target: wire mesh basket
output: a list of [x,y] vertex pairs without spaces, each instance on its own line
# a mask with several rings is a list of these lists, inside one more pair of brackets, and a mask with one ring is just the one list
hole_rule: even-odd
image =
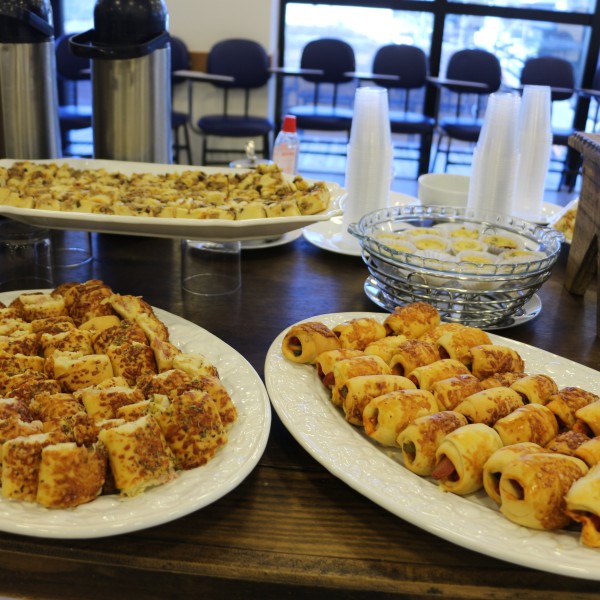
[[[563,235],[554,229],[513,217],[462,208],[412,205],[389,208],[369,213],[349,227],[349,232],[360,240],[362,257],[371,275],[364,285],[368,295],[382,307],[392,311],[396,306],[418,301],[426,302],[436,307],[444,320],[482,328],[495,328],[511,322],[515,316],[523,312],[526,304],[549,277],[560,252]],[[479,258],[464,260],[446,253],[404,248],[393,242],[395,238],[404,239],[413,232],[425,228],[434,231],[440,228],[463,228],[476,231],[480,239],[513,240],[522,250],[513,258],[504,258],[510,254],[498,252],[492,262],[478,262]]]

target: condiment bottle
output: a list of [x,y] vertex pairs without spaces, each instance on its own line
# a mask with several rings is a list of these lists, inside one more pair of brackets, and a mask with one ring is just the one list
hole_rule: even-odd
[[284,173],[293,175],[297,173],[299,151],[300,143],[296,127],[296,116],[287,115],[284,119],[283,126],[281,130],[276,137],[273,152],[273,160],[281,169]]

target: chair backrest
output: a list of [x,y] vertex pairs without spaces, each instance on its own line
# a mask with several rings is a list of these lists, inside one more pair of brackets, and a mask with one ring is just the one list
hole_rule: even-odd
[[56,39],[55,44],[56,68],[58,78],[65,81],[78,81],[90,78],[90,59],[78,56],[72,53],[69,46],[69,39],[74,34],[63,34]]
[[269,68],[269,58],[263,46],[253,40],[234,38],[221,41],[214,45],[209,52],[207,63],[207,72],[211,74],[226,75],[234,77],[236,82],[214,82],[215,86],[225,88],[237,88],[250,89],[259,88],[265,85],[271,76]]
[[315,69],[322,70],[324,74],[314,75],[302,75],[305,80],[315,83],[328,83],[339,84],[353,81],[353,76],[343,75],[356,70],[356,64],[354,50],[347,42],[334,38],[321,38],[307,43],[302,52],[300,67],[304,69]]
[[426,83],[426,79],[428,72],[427,58],[423,50],[417,47],[404,44],[391,44],[379,48],[374,57],[372,68],[372,73],[379,74],[394,75],[400,78],[396,81],[374,78],[374,83],[382,87],[391,88],[413,89],[423,87]]
[[[481,49],[474,48],[470,49],[465,49],[455,52],[450,58],[447,66],[446,75],[448,79],[452,79],[486,84],[487,88],[478,92],[472,89],[467,90],[471,93],[488,94],[495,92],[500,88],[502,77],[501,67],[498,59],[494,54]],[[464,87],[461,91],[467,91]]]
[[575,79],[574,70],[572,64],[566,60],[558,57],[548,56],[542,56],[528,59],[523,67],[520,78],[521,85],[536,85],[549,86],[553,88],[564,88],[569,91],[560,91],[555,89],[551,91],[551,97],[552,101],[556,101],[567,100],[573,96],[575,84]]
[[174,36],[170,36],[171,64],[171,71],[173,72],[179,70],[189,70],[191,65],[189,51],[187,46],[183,40]]

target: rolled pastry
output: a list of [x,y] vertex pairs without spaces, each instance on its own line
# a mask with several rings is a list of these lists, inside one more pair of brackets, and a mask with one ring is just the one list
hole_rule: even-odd
[[518,393],[506,387],[499,387],[477,392],[466,398],[453,409],[464,415],[470,423],[483,423],[491,426],[497,421],[523,405],[523,401]]
[[471,347],[492,343],[488,334],[481,329],[473,327],[464,327],[456,331],[444,333],[437,341],[443,358],[453,358],[467,365],[471,363],[471,357],[469,351]]
[[597,395],[577,387],[564,387],[551,397],[546,405],[555,415],[558,420],[560,425],[567,429],[572,429],[576,421],[576,412],[581,408],[600,399]]
[[588,436],[582,433],[569,430],[560,433],[548,443],[545,446],[546,451],[555,452],[580,458],[590,466],[591,466],[584,457],[577,454],[577,450],[585,443],[591,439]]
[[397,444],[401,449],[405,466],[411,471],[422,476],[430,476],[436,463],[436,450],[446,435],[457,428],[468,424],[465,416],[453,411],[443,411],[416,418],[400,433],[397,439]]
[[556,383],[552,378],[544,374],[534,374],[522,377],[512,384],[511,388],[519,393],[522,397],[524,402],[529,403],[547,404],[551,396],[559,391]]
[[432,384],[430,391],[433,393],[441,409],[448,410],[453,410],[462,400],[471,395],[483,390],[481,383],[474,375],[468,374],[461,374],[438,381]]
[[573,484],[567,493],[566,498],[566,514],[575,521],[582,524],[580,541],[586,546],[591,547],[600,547],[600,466],[597,465],[592,468],[582,477]]
[[443,439],[436,452],[436,465],[432,473],[432,477],[437,480],[443,490],[462,495],[472,493],[480,489],[483,484],[483,467],[488,458],[497,450],[502,447],[502,442],[496,431],[490,427],[481,423],[473,423],[458,428],[450,433]]
[[326,351],[318,355],[314,363],[316,367],[318,376],[325,386],[331,389],[333,385],[333,368],[334,364],[342,360],[356,357],[364,355],[363,351],[347,349],[334,350]]
[[448,332],[456,331],[466,326],[459,323],[443,322],[433,328],[428,330],[419,337],[422,341],[435,342],[443,335]]
[[412,389],[405,389],[392,392],[373,398],[365,407],[363,413],[363,423],[366,433],[373,439],[386,446],[397,446],[397,439],[400,432],[404,430],[413,420],[421,416],[438,412],[438,406],[432,394],[424,390]]
[[545,446],[558,434],[558,424],[553,414],[546,406],[539,404],[529,404],[520,407],[497,421],[493,426],[500,436],[504,445],[513,444],[526,441]]
[[500,510],[509,520],[532,529],[551,530],[562,528],[569,524],[571,519],[566,513],[566,496],[572,484],[588,472],[588,467],[579,458],[553,453],[525,454],[506,465],[501,476],[499,486],[501,501]]
[[333,365],[333,376],[332,399],[333,404],[342,407],[347,382],[352,378],[361,375],[391,374],[389,366],[378,356],[368,356],[364,355],[339,361]]
[[497,373],[506,372],[520,372],[524,371],[524,362],[518,353],[510,347],[493,344],[476,346],[470,349],[471,361],[471,370],[473,374],[480,379],[484,379]]
[[346,389],[341,391],[343,399],[342,405],[346,420],[354,425],[363,426],[363,411],[365,406],[374,398],[390,392],[402,389],[415,389],[416,387],[412,381],[405,377],[397,375],[384,374],[382,375],[366,375],[353,377],[346,382]]
[[288,359],[294,362],[312,364],[320,353],[341,348],[341,342],[332,330],[322,323],[318,322],[307,322],[295,325],[287,332],[282,343],[282,353]]
[[441,318],[439,313],[435,307],[423,302],[415,302],[404,306],[398,307],[385,319],[384,324],[388,334],[400,335],[404,335],[408,338],[418,338],[441,323]]
[[487,377],[481,380],[482,388],[487,389],[494,387],[501,387],[499,386],[509,387],[527,374],[521,372],[517,373],[513,372],[507,372],[503,373],[497,373],[489,377]]
[[577,410],[575,414],[576,419],[583,421],[590,429],[593,433],[594,437],[600,435],[600,400],[597,400]]
[[342,347],[363,350],[371,343],[386,336],[386,329],[383,324],[372,318],[358,318],[336,325],[332,330],[338,338]]
[[574,452],[574,456],[575,456],[583,460],[590,468],[600,463],[600,437],[594,437],[583,442]]
[[420,389],[431,390],[432,385],[438,381],[461,374],[469,374],[467,367],[459,361],[452,359],[442,359],[431,364],[418,367],[407,375]]
[[372,342],[365,348],[364,353],[368,355],[379,355],[385,362],[389,364],[399,348],[406,339],[406,337],[401,335],[391,335]]
[[389,362],[393,373],[400,375],[406,375],[412,372],[415,368],[433,363],[441,359],[437,344],[414,339],[409,339],[402,343],[397,349],[395,354]]
[[528,454],[545,452],[545,449],[537,444],[530,442],[522,442],[502,447],[494,452],[488,459],[484,465],[483,472],[483,486],[488,496],[498,504],[501,504],[501,499],[499,487],[500,478],[506,466],[518,457]]

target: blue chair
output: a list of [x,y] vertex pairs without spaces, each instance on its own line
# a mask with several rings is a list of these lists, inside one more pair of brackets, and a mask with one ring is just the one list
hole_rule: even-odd
[[[376,85],[388,89],[390,104],[390,115],[391,133],[409,136],[418,136],[420,141],[417,157],[419,175],[428,172],[432,139],[435,126],[435,118],[424,113],[424,93],[427,83],[428,67],[426,54],[418,47],[402,44],[392,44],[381,47],[376,53],[372,64],[373,81]],[[381,78],[377,78],[377,74],[384,75],[397,76],[397,80]],[[399,146],[395,144],[395,148],[414,150],[411,146]],[[399,103],[396,96],[400,93]]]
[[[210,146],[208,141],[210,137],[240,138],[262,138],[262,147],[257,151],[265,158],[270,157],[270,137],[273,126],[272,122],[266,117],[250,114],[250,100],[251,92],[265,86],[270,78],[269,58],[263,46],[253,40],[233,38],[222,41],[212,47],[207,58],[207,75],[231,76],[231,81],[210,80],[210,84],[223,91],[223,107],[221,113],[205,115],[198,119],[197,124],[198,131],[203,135],[202,148],[202,165],[220,164],[220,161],[209,160],[209,154],[225,154],[235,152],[240,153],[240,149],[228,149]],[[243,110],[241,114],[232,113],[229,106],[230,94],[238,91],[243,94]]]
[[[498,57],[487,51],[475,48],[457,51],[449,59],[444,79],[431,79],[439,88],[437,113],[437,125],[438,139],[431,169],[434,170],[439,152],[445,154],[444,172],[452,164],[464,165],[466,161],[455,161],[450,158],[452,154],[460,155],[471,154],[473,149],[457,149],[452,147],[452,141],[465,142],[472,147],[477,141],[482,127],[487,98],[492,93],[499,89],[502,81],[502,72]],[[444,98],[451,98],[449,110],[444,102]],[[445,139],[447,145],[442,145]]]
[[[175,163],[180,163],[180,154],[182,151],[187,154],[188,164],[192,164],[191,146],[188,127],[189,120],[189,116],[188,112],[177,111],[173,110],[171,117],[171,123],[173,134],[173,159]],[[181,70],[188,70],[191,66],[189,51],[186,44],[179,38],[170,35],[171,57],[171,73]],[[172,92],[178,86],[186,83],[186,79],[172,75]]]

